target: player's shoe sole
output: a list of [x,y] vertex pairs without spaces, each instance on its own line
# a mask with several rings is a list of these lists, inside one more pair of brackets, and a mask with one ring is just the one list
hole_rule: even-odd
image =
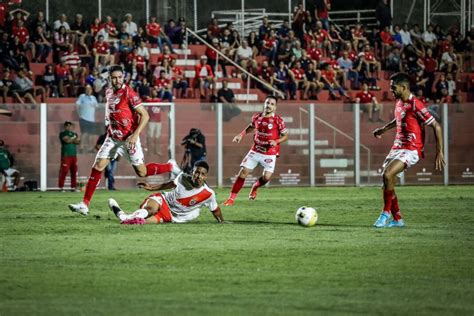
[[78,213],[85,216],[88,215],[89,210],[87,206],[84,202],[82,202],[75,204],[71,204],[68,206],[71,211],[77,213]]
[[222,204],[225,206],[233,206],[235,202],[234,199],[228,199]]
[[401,219],[397,221],[395,220],[393,220],[388,223],[387,227],[394,227],[401,228],[405,227],[405,225],[403,219]]
[[387,226],[388,224],[389,219],[390,221],[390,216],[385,214],[386,213],[382,212],[379,217],[376,221],[373,226],[377,228],[382,228]]
[[121,210],[120,206],[118,204],[115,199],[109,198],[108,201],[108,205],[110,210],[118,217],[118,214]]

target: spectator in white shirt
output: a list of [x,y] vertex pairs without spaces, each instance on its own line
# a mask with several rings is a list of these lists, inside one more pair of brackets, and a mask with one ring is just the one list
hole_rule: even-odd
[[437,42],[437,38],[433,31],[434,30],[433,25],[429,24],[426,31],[422,34],[422,38],[424,42],[424,46],[427,48],[431,48],[432,49],[436,48]]
[[243,40],[241,46],[238,47],[237,52],[238,63],[246,70],[249,65],[249,63],[252,67],[253,72],[256,72],[257,68],[257,63],[255,59],[253,58],[254,56],[253,50],[248,45],[248,44],[247,40]]
[[125,31],[132,37],[136,35],[138,30],[137,25],[136,23],[132,21],[133,16],[129,13],[128,12],[125,16],[125,21],[122,23],[126,25],[126,27]]
[[53,25],[53,29],[54,31],[58,31],[61,26],[64,26],[67,32],[69,33],[70,31],[70,27],[67,21],[67,17],[65,13],[61,14],[58,20],[54,21]]
[[403,26],[402,31],[401,29],[400,33],[402,40],[402,44],[405,46],[414,44],[412,42],[411,35],[409,31],[409,28],[407,23],[406,22]]

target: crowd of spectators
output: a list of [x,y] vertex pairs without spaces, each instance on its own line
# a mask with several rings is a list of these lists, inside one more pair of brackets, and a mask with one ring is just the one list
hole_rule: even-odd
[[[295,6],[292,19],[276,25],[265,16],[259,28],[244,38],[230,23],[222,27],[217,19],[212,19],[207,28],[206,40],[214,49],[207,48],[195,67],[195,78],[187,79],[183,67],[177,66],[174,48],[186,46],[186,22],[183,18],[168,21],[163,28],[154,16],[145,25],[137,25],[130,13],[119,19],[108,15],[102,20],[84,21],[82,14],[77,14],[72,21],[63,13],[52,23],[47,22],[42,11],[33,16],[18,7],[0,20],[3,31],[0,37],[0,55],[4,69],[1,84],[3,99],[10,95],[18,102],[34,102],[38,96],[42,98],[67,96],[75,97],[85,92],[86,84],[100,103],[103,99],[107,67],[112,64],[122,64],[126,71],[126,81],[137,90],[143,99],[171,101],[176,97],[185,98],[189,96],[189,86],[197,89],[200,99],[218,101],[216,68],[226,78],[238,76],[244,80],[247,76],[234,70],[229,73],[227,58],[217,56],[215,49],[248,71],[283,92],[288,99],[318,99],[319,91],[326,89],[332,99],[352,99],[349,90],[359,90],[364,83],[368,90],[380,90],[381,70],[408,72],[413,80],[413,91],[420,91],[427,99],[438,100],[448,97],[454,101],[459,101],[456,84],[466,62],[473,64],[474,26],[463,37],[457,26],[445,31],[436,25],[430,25],[423,31],[418,24],[392,25],[386,0],[382,0],[375,10],[379,25],[369,28],[362,24],[338,26],[330,22],[330,0],[316,1],[315,11],[305,9],[302,4]],[[32,74],[29,62],[47,63],[42,74]],[[270,92],[269,86],[252,81],[252,86]],[[159,58],[151,59],[150,47],[159,50]],[[442,72],[444,76],[437,76],[436,72]]]

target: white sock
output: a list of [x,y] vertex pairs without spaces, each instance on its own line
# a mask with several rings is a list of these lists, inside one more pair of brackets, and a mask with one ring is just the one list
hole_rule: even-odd
[[124,211],[120,211],[117,213],[117,217],[121,220],[119,221],[123,221],[127,219],[128,219],[129,215],[127,215]]
[[145,209],[139,209],[134,212],[133,212],[132,216],[135,218],[139,218],[146,219],[148,216],[149,215],[147,210]]

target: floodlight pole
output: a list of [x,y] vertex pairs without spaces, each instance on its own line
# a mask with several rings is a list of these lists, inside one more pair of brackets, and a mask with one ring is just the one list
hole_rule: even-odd
[[198,17],[197,12],[197,0],[194,0],[194,30],[195,32],[198,30],[197,15]]

